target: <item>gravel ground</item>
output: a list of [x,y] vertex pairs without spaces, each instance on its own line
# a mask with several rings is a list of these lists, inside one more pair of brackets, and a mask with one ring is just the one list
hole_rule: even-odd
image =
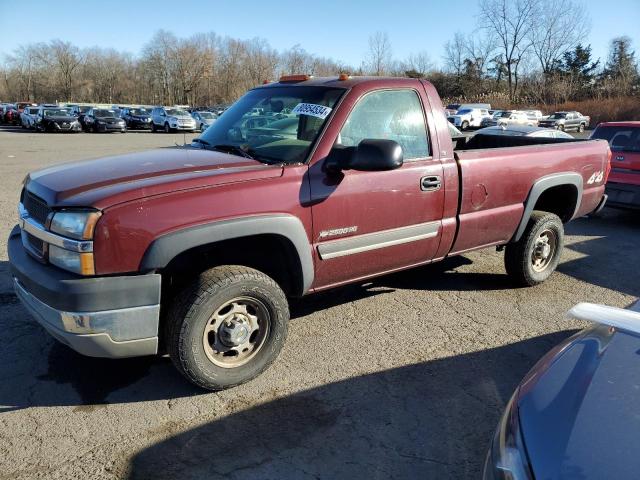
[[[640,269],[640,257],[632,254],[640,243],[640,221],[636,214],[607,209],[599,219],[579,219],[567,226],[567,244],[559,270],[546,284],[530,289],[512,289],[504,273],[502,254],[491,250],[472,253],[444,262],[295,301],[288,343],[272,368],[251,383],[220,393],[204,393],[192,387],[176,373],[167,358],[112,361],[81,357],[53,340],[31,321],[11,290],[4,247],[0,255],[0,479],[148,479],[417,478],[478,478],[490,436],[515,385],[545,351],[584,325],[565,318],[564,312],[577,302],[588,301],[623,307],[640,295],[637,273]],[[0,130],[1,189],[0,194],[0,236],[6,238],[15,220],[20,184],[26,172],[61,162],[182,143],[184,136],[143,133],[56,135]]]

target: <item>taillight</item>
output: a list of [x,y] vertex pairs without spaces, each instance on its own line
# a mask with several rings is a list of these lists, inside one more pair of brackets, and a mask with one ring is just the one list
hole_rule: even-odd
[[611,170],[611,161],[613,153],[612,152],[610,148],[608,148],[607,158],[606,162],[604,179],[604,183],[606,183],[608,179],[609,174]]

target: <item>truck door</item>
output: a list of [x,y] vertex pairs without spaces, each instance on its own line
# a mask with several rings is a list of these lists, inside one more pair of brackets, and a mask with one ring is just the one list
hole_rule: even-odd
[[403,149],[404,164],[400,167],[389,171],[365,171],[343,170],[337,174],[326,172],[321,163],[312,165],[309,172],[313,222],[313,242],[316,259],[316,274],[314,287],[318,288],[426,262],[434,257],[440,242],[445,187],[442,183],[442,167],[436,149],[432,148],[424,113],[426,98],[410,87],[369,92],[361,97],[353,107],[335,140],[334,149],[353,150],[363,139],[387,139],[396,141]]

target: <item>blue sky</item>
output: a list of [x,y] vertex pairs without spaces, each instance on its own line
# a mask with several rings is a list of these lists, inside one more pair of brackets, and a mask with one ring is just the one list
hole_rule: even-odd
[[[330,57],[355,66],[359,65],[367,50],[368,35],[376,31],[387,31],[395,58],[403,59],[413,52],[427,51],[435,62],[439,63],[443,54],[443,45],[457,30],[468,32],[475,28],[478,0],[439,1],[433,0],[385,0],[342,1],[326,0],[312,2],[301,0],[263,1],[246,0],[190,1],[107,0],[0,0],[0,60],[22,43],[48,41],[58,37],[82,47],[99,46],[137,53],[155,31],[161,28],[172,31],[178,36],[188,36],[194,33],[213,31],[220,35],[246,39],[256,37],[266,38],[275,49],[284,50],[298,43],[306,50],[317,55]],[[623,34],[630,36],[640,57],[640,0],[582,0],[592,19],[591,34],[585,43],[592,43],[594,55],[606,58],[609,42],[612,37]]]

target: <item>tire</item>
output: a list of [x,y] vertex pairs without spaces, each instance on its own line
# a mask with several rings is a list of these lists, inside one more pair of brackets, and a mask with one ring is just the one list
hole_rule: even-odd
[[171,133],[171,129],[168,123],[165,123],[164,126],[164,132],[167,133]]
[[202,133],[204,131],[204,127],[202,123],[201,123],[199,127],[199,131]]
[[563,124],[559,124],[557,128],[558,128],[559,131],[563,131],[564,133],[565,129],[565,126]]
[[578,128],[578,132],[581,133],[583,133],[585,129],[585,125],[581,123]]
[[[507,245],[505,251],[505,266],[507,273],[518,286],[534,286],[544,282],[556,269],[562,253],[564,238],[564,229],[561,219],[555,214],[542,211],[533,211],[524,233],[519,241]],[[546,236],[550,251],[546,251],[544,239]]]
[[156,133],[156,127],[154,122],[152,122],[151,125],[151,131],[152,133]]
[[[259,271],[244,266],[219,266],[211,269],[201,274],[198,279],[180,293],[173,301],[168,311],[166,322],[165,337],[168,353],[177,369],[192,383],[204,389],[215,391],[233,387],[253,379],[269,367],[277,357],[286,340],[289,320],[289,307],[284,293],[274,280]],[[243,303],[245,315],[253,309],[253,316],[261,327],[249,333],[247,320],[247,329],[241,331],[248,342],[253,338],[255,342],[247,354],[225,355],[233,352],[221,343],[226,334],[223,330],[227,318],[249,319],[240,311]],[[250,342],[232,347],[240,350]],[[239,314],[232,313],[239,307]],[[218,328],[213,324],[220,321]],[[221,348],[215,351],[218,344]],[[219,311],[220,315],[214,316]]]
[[469,127],[469,122],[467,121],[463,121],[461,125],[461,129],[462,131],[466,131]]

